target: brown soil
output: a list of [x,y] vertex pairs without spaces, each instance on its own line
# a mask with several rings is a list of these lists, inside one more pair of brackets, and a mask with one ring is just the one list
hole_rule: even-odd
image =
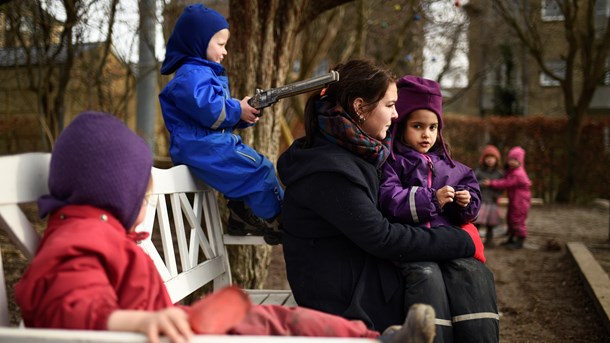
[[[596,258],[606,269],[610,271],[609,209],[601,207],[551,206],[533,206],[528,219],[529,235],[524,249],[513,251],[500,247],[486,250],[487,264],[494,273],[500,314],[500,337],[502,342],[610,342],[610,336],[605,327],[583,285],[577,267],[566,250],[566,243],[574,241],[584,242],[591,250]],[[266,288],[284,289],[288,287],[285,277],[281,247],[275,247],[274,258],[267,283]],[[497,237],[496,242],[502,242],[506,237]],[[496,229],[501,232],[503,227]]]

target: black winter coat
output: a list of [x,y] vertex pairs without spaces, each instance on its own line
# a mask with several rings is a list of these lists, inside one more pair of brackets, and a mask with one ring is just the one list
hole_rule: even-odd
[[452,227],[440,227],[433,230],[389,222],[378,209],[379,173],[376,167],[360,157],[320,136],[311,148],[303,148],[303,139],[295,141],[289,149],[279,157],[278,172],[286,188],[282,214],[284,233],[284,255],[289,283],[298,304],[307,307],[353,319],[363,320],[370,328],[381,331],[390,325],[403,323],[406,313],[404,306],[404,280],[393,261],[439,261],[473,256],[475,248],[468,234],[460,229]]

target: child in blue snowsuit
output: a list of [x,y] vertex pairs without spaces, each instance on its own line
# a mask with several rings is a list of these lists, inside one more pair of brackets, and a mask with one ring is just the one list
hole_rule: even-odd
[[[382,167],[382,175],[379,198],[381,210],[392,220],[402,223],[430,228],[442,226],[472,226],[480,206],[480,188],[473,170],[465,165],[451,159],[442,136],[442,96],[437,82],[408,74],[397,81],[398,97],[395,106],[399,116],[391,125],[391,154]],[[407,282],[405,299],[407,307],[416,302],[428,303],[434,307],[437,315],[437,334],[434,342],[499,342],[499,317],[497,309],[495,287],[492,272],[483,264],[485,257],[475,257],[439,262],[417,262],[399,263]],[[436,282],[441,278],[445,282]]]
[[278,181],[273,164],[266,158],[252,148],[242,143],[241,137],[233,133],[234,128],[244,128],[254,125],[258,120],[258,111],[247,103],[249,97],[239,100],[231,97],[225,69],[220,63],[227,53],[226,44],[229,37],[229,23],[221,14],[200,4],[187,6],[179,18],[167,43],[165,59],[160,72],[166,76],[175,72],[175,76],[165,87],[159,96],[163,117],[170,136],[170,155],[174,164],[184,164],[199,178],[223,194],[229,201],[228,206],[230,210],[228,233],[236,235],[254,234],[264,236],[268,244],[277,244],[282,240],[277,218],[280,212],[283,198],[283,190]]

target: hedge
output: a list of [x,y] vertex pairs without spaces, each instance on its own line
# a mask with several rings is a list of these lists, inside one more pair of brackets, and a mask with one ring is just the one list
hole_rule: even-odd
[[[488,117],[482,118],[454,115],[444,115],[443,137],[450,145],[453,158],[473,168],[478,166],[481,151],[486,144],[493,144],[501,150],[503,164],[509,150],[514,146],[521,146],[526,152],[525,168],[532,182],[532,192],[534,197],[543,198],[546,203],[554,201],[560,180],[565,176],[567,162],[566,141],[567,118],[552,118],[541,116],[515,117]],[[587,119],[584,125],[579,146],[583,147],[578,155],[575,170],[575,186],[573,190],[573,203],[587,203],[596,198],[610,199],[610,118],[597,118]]]

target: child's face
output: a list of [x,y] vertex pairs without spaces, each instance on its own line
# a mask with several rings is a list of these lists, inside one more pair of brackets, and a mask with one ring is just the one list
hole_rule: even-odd
[[409,115],[403,131],[402,142],[406,145],[421,153],[427,153],[434,145],[437,139],[438,133],[438,116],[433,112],[426,109],[419,109],[414,111]]
[[136,227],[140,225],[144,221],[149,206],[154,208],[156,207],[156,203],[151,203],[151,198],[150,193],[152,189],[152,176],[151,176],[146,192],[141,204],[140,210],[136,219],[132,227],[128,229],[130,233],[131,232],[135,231]]
[[137,217],[132,227],[130,228],[129,232],[131,232],[135,231],[136,227],[143,223],[144,219],[145,219],[148,206],[148,198],[147,200],[146,196],[141,205],[141,207]]
[[365,120],[361,125],[362,130],[374,138],[380,140],[384,140],[391,125],[392,119],[397,118],[398,115],[396,111],[395,105],[397,98],[397,88],[396,84],[392,82],[389,85],[383,98],[378,102],[373,110],[366,116],[365,114]]
[[496,165],[497,161],[496,157],[491,155],[486,155],[484,159],[484,164],[488,167],[493,167]]
[[230,37],[230,33],[228,29],[223,29],[213,34],[215,35],[211,38],[207,48],[207,60],[214,62],[221,63],[224,58],[227,54],[226,45]]
[[511,158],[512,159],[508,159],[507,162],[508,166],[512,169],[516,169],[517,168],[521,165],[519,161],[519,160]]

